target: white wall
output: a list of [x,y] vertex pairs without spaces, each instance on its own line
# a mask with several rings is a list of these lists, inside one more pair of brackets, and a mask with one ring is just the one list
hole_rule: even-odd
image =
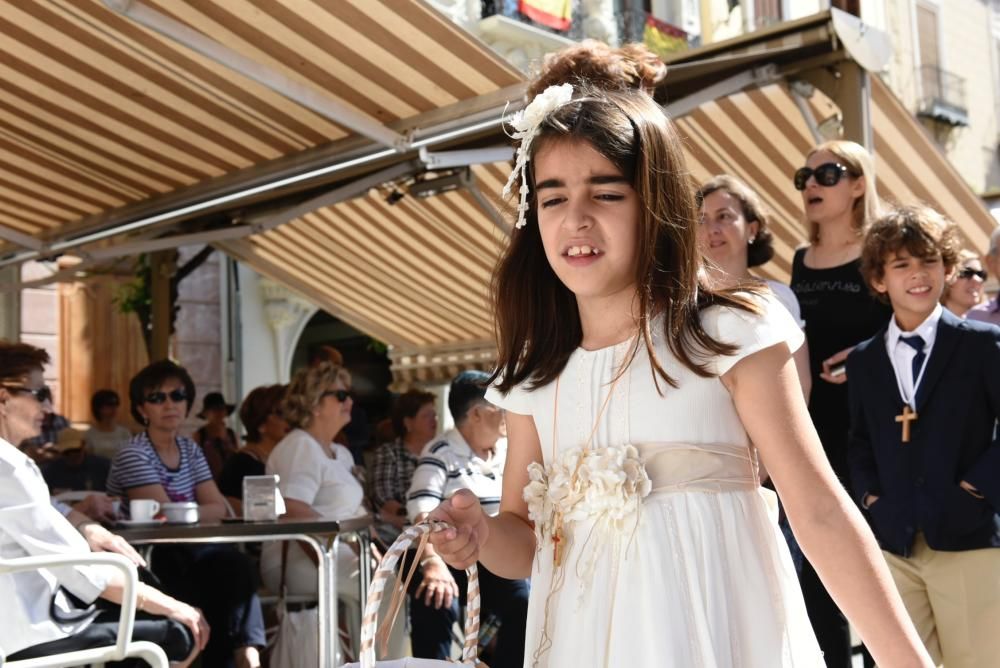
[[273,330],[267,320],[260,288],[260,275],[241,263],[238,270],[239,282],[240,316],[242,335],[242,384],[244,396],[255,387],[283,382],[287,382],[287,370],[283,373],[278,367],[278,360]]

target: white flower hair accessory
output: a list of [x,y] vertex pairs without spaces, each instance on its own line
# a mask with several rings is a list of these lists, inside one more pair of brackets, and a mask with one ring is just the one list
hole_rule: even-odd
[[515,166],[502,192],[504,198],[508,197],[518,174],[521,178],[520,197],[518,208],[518,219],[515,226],[518,230],[526,225],[526,214],[528,209],[527,196],[530,189],[527,183],[527,164],[530,159],[530,146],[541,124],[547,116],[560,107],[571,101],[573,92],[573,85],[567,83],[557,86],[550,86],[536,96],[527,107],[511,116],[506,122],[515,130],[510,136],[520,142],[515,159]]

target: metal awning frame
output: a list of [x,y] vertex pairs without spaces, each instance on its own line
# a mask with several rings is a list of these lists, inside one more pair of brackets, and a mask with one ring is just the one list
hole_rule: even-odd
[[63,239],[49,242],[33,239],[6,239],[27,249],[0,259],[0,268],[32,260],[45,260],[102,240],[181,222],[195,217],[257,205],[263,201],[367,175],[373,171],[418,159],[420,149],[439,145],[445,147],[501,131],[503,117],[523,107],[524,83],[497,90],[498,91],[393,123],[393,127],[411,138],[409,151],[403,153],[357,137],[352,137],[259,165],[167,194],[83,219]]

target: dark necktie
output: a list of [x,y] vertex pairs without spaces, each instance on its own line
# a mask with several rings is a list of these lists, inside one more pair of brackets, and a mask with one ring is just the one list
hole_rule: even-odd
[[918,335],[900,337],[901,342],[906,344],[913,348],[916,353],[912,361],[912,377],[914,393],[916,392],[917,383],[926,355],[924,351],[925,343],[922,337]]

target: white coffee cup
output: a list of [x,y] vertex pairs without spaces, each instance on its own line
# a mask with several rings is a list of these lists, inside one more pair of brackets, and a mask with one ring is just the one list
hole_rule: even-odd
[[131,500],[129,506],[130,516],[133,521],[151,521],[160,509],[160,505],[157,501],[149,499],[138,499]]

